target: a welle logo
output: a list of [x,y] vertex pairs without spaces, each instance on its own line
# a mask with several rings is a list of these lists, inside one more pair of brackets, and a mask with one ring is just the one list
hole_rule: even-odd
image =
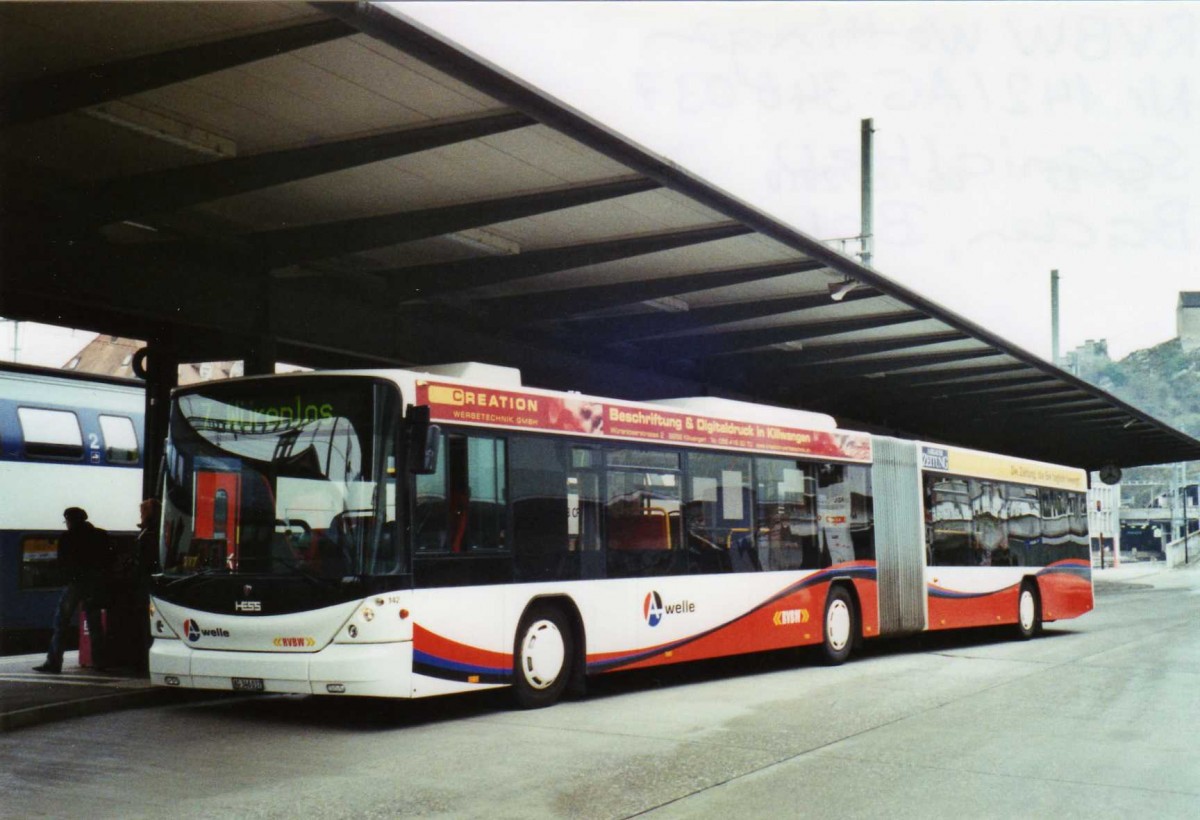
[[689,601],[685,600],[664,604],[661,595],[656,591],[651,591],[646,595],[643,605],[643,616],[649,626],[654,627],[658,626],[664,618],[670,615],[678,615],[695,613],[696,605]]
[[190,643],[199,641],[201,637],[222,638],[229,638],[231,633],[227,630],[219,628],[215,629],[203,629],[195,619],[189,619],[184,621],[184,630]]

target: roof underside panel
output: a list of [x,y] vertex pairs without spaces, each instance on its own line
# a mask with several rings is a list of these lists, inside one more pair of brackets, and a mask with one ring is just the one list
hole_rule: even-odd
[[283,359],[316,366],[409,365],[476,358],[522,368],[528,384],[630,398],[709,394],[825,411],[849,426],[1087,467],[1200,459],[1200,444],[679,168],[411,21],[369,4],[0,3],[1,52],[0,161],[5,226],[0,313],[154,340],[183,358],[241,358],[267,344]]

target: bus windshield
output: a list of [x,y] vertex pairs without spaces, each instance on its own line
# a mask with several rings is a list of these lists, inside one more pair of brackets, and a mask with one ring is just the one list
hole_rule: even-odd
[[354,576],[403,573],[405,564],[395,534],[396,508],[395,419],[399,397],[394,387],[367,379],[309,376],[214,384],[178,395],[172,409],[168,446],[161,558],[165,575],[225,574],[300,575],[325,582]]

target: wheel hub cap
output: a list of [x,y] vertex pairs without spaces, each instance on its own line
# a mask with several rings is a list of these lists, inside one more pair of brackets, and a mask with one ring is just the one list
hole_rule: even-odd
[[565,659],[565,646],[562,634],[554,623],[546,620],[540,620],[531,625],[522,641],[521,668],[525,680],[531,687],[541,690],[553,685],[563,667]]

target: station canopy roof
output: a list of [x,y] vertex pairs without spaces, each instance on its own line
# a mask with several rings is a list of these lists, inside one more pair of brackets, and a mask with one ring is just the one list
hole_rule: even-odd
[[176,348],[182,360],[231,359],[262,354],[313,366],[419,365],[475,359],[522,368],[526,384],[628,398],[713,394],[832,413],[844,425],[1092,468],[1200,459],[1200,443],[1011,344],[647,150],[410,20],[370,4],[231,3],[0,3],[0,116],[3,228],[0,314],[153,340]]

